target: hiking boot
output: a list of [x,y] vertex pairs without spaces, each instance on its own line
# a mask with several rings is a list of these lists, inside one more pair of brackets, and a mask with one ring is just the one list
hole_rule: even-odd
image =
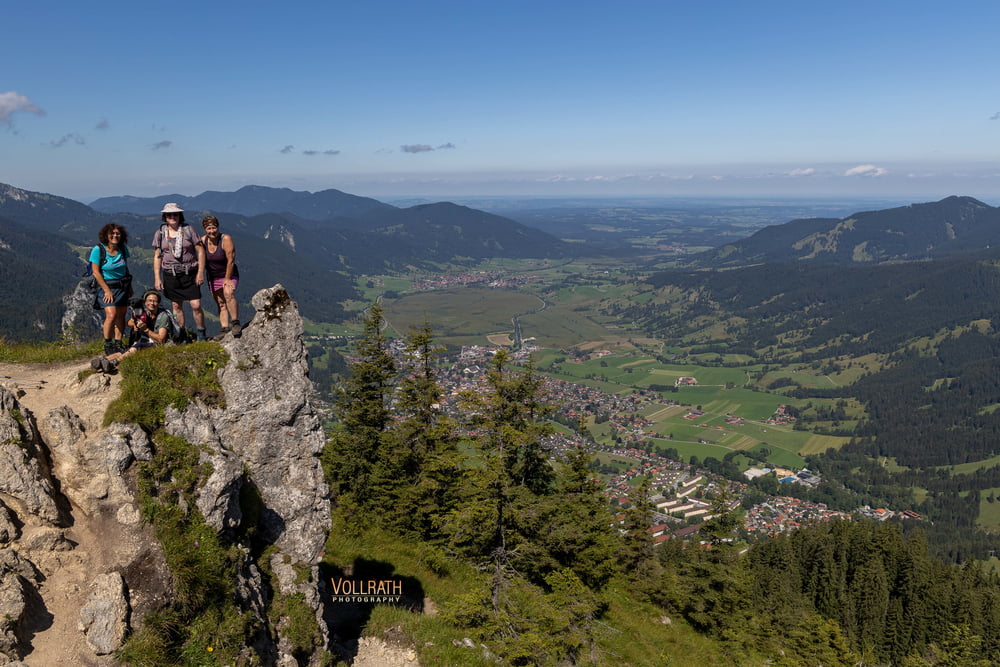
[[212,339],[217,342],[223,340],[226,334],[230,332],[230,327],[222,327],[216,336]]
[[105,373],[110,374],[115,372],[117,367],[117,362],[111,360],[105,357],[100,359],[101,371]]
[[103,348],[105,357],[118,351],[115,346],[115,341],[109,341],[104,341],[104,346]]
[[91,368],[96,371],[102,371],[102,363],[103,357],[97,357],[92,359],[90,363]]
[[121,353],[125,352],[126,348],[121,340],[117,340],[113,342],[113,344],[115,353]]
[[239,320],[233,320],[232,322],[231,331],[234,338],[240,338],[242,330],[242,326]]

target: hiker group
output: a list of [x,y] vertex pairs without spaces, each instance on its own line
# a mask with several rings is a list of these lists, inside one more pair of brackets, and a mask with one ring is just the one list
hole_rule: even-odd
[[[175,203],[167,203],[161,212],[162,223],[152,238],[154,288],[145,291],[140,299],[133,299],[132,277],[128,267],[129,252],[127,231],[117,223],[108,223],[99,231],[99,243],[91,250],[88,267],[95,295],[94,308],[103,310],[104,355],[92,361],[94,370],[112,371],[121,359],[143,348],[173,342],[190,342],[191,338],[185,327],[184,303],[189,302],[194,322],[194,340],[207,340],[204,311],[201,304],[201,287],[206,281],[217,306],[221,328],[216,340],[228,334],[239,337],[242,331],[235,292],[239,281],[235,247],[231,235],[221,233],[218,219],[210,214],[202,219],[203,235],[185,222],[183,210]],[[171,312],[161,306],[161,293],[172,305]],[[126,346],[125,339],[130,330],[131,336]]]

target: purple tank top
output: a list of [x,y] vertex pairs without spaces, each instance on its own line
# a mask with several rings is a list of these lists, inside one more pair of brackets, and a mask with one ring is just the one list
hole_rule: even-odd
[[[210,280],[216,280],[225,278],[227,259],[225,252],[222,246],[222,237],[220,236],[219,243],[215,251],[211,253],[208,249],[208,241],[206,236],[205,240],[206,262],[206,269]],[[231,276],[233,278],[239,277],[238,267],[234,264]]]

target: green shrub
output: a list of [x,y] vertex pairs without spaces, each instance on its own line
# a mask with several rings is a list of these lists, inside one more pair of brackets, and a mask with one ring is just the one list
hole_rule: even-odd
[[291,645],[293,654],[299,656],[307,656],[312,653],[315,648],[322,645],[322,637],[320,633],[315,612],[306,602],[303,593],[297,593],[290,595],[277,595],[274,600],[269,613],[272,623],[281,630],[281,634],[288,639]]
[[122,375],[120,396],[108,406],[104,420],[105,425],[115,422],[135,422],[152,432],[162,425],[166,406],[172,406],[179,410],[197,398],[212,406],[224,407],[224,396],[215,372],[228,361],[228,356],[216,343],[204,342],[182,346],[155,347],[124,358],[119,368]]

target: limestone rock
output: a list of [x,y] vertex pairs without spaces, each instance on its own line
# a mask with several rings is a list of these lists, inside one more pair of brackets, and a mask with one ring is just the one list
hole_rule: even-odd
[[0,545],[6,544],[17,539],[20,535],[20,529],[17,524],[16,515],[0,500]]
[[[0,575],[0,661],[4,662],[21,657],[20,652],[20,642],[17,634],[18,626],[27,608],[27,598],[26,587],[30,585],[19,574],[9,572]],[[8,660],[3,660],[4,655]]]
[[94,295],[87,285],[88,279],[79,281],[73,292],[63,297],[62,302],[66,309],[63,315],[61,323],[61,331],[63,339],[76,341],[91,339],[101,328],[103,313],[93,309]]
[[54,459],[54,473],[62,482],[62,489],[72,502],[89,514],[96,514],[104,503],[116,506],[129,503],[133,496],[121,476],[134,460],[149,460],[152,455],[151,443],[147,434],[138,425],[116,423],[97,433],[97,444],[88,439],[82,420],[66,405],[49,411],[39,426]]
[[326,441],[320,420],[309,399],[312,391],[302,337],[302,321],[296,306],[282,286],[257,292],[252,301],[258,313],[239,339],[227,337],[222,345],[230,355],[230,362],[218,372],[225,395],[226,409],[210,409],[197,403],[182,410],[167,409],[165,424],[167,431],[205,448],[204,457],[213,465],[213,474],[201,492],[197,505],[211,525],[221,530],[238,520],[237,494],[244,469],[262,503],[261,521],[264,537],[299,562],[316,564],[331,523],[327,487],[318,458]]
[[13,394],[4,387],[0,385],[0,491],[20,502],[26,512],[54,524],[61,523],[62,517],[55,499],[55,492],[43,463],[36,440],[37,434],[33,424],[33,415],[21,405]]
[[[270,563],[275,576],[275,593],[283,595],[302,594],[307,605],[314,611],[323,645],[329,643],[318,586],[319,574],[317,566],[331,523],[328,488],[318,459],[326,441],[321,422],[311,403],[312,386],[308,378],[306,351],[302,338],[302,321],[296,306],[281,285],[257,293],[252,300],[257,313],[240,338],[226,337],[222,344],[231,358],[218,374],[225,396],[225,408],[213,408],[197,402],[180,410],[167,408],[164,426],[168,432],[198,446],[201,462],[211,465],[211,474],[198,491],[196,506],[209,524],[222,534],[244,520],[240,497],[256,499],[252,508],[260,538],[277,546]],[[251,567],[242,572],[237,585],[238,596],[263,619],[265,593],[258,571]],[[258,654],[271,656],[279,664],[298,665],[279,624],[277,646],[258,648]],[[310,577],[296,576],[305,569]],[[321,659],[318,651],[309,661]]]
[[38,596],[35,588],[39,575],[34,565],[22,557],[13,549],[7,548],[0,551],[0,660],[6,657],[5,663],[22,658],[23,644],[19,635],[29,604],[29,600]]
[[80,611],[78,629],[85,634],[87,643],[97,655],[106,655],[119,649],[122,645],[128,629],[128,619],[129,609],[124,581],[119,573],[112,572],[97,576],[92,585],[92,592],[87,602]]
[[244,462],[267,510],[263,517],[264,529],[282,551],[305,563],[317,563],[331,523],[327,486],[321,469],[319,457],[325,443],[325,437],[319,417],[310,402],[312,386],[308,378],[308,366],[301,319],[297,307],[281,284],[254,294],[252,302],[258,313],[239,339],[227,337],[222,344],[232,358],[220,374],[220,382],[226,394],[227,406],[225,416],[226,443]]

